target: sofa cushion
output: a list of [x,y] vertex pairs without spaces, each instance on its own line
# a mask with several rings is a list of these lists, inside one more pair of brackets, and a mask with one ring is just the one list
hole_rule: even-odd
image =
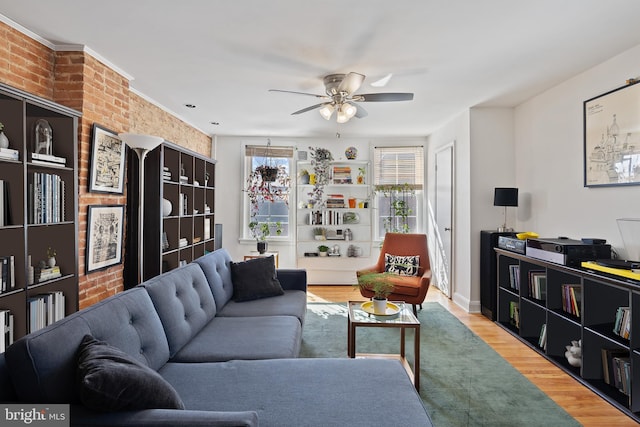
[[307,301],[307,296],[306,292],[295,290],[285,290],[283,294],[279,296],[244,302],[229,301],[217,314],[218,317],[245,317],[268,316],[294,316],[303,324],[306,313]]
[[172,386],[168,383],[155,371],[118,349],[87,334],[83,339],[78,350],[78,364],[77,373],[80,399],[88,408],[100,411],[116,411],[160,408],[167,409],[185,409],[182,401]]
[[142,288],[133,288],[106,299],[71,315],[47,327],[19,339],[5,351],[6,361],[17,396],[21,401],[33,403],[79,403],[76,382],[77,350],[84,336],[89,334],[118,348],[156,371],[169,360],[169,350],[167,340],[160,320],[147,291]]
[[202,269],[206,277],[212,292],[217,308],[223,307],[233,297],[233,285],[231,277],[231,258],[226,249],[222,248],[198,258],[194,262],[198,264]]
[[[352,427],[389,426],[432,426],[421,399],[399,360],[377,359],[356,359],[304,358],[300,359],[281,359],[246,361],[238,360],[219,363],[185,364],[168,362],[159,372],[178,392],[188,410],[237,411],[256,410],[261,427],[276,426],[348,426]],[[372,398],[383,389],[383,404],[372,404]]]
[[216,317],[207,325],[170,360],[174,362],[217,362],[238,359],[250,360],[255,359],[292,358],[299,356],[302,328],[300,322],[296,317],[288,316],[266,316],[264,317]]
[[252,259],[241,262],[231,262],[232,281],[234,287],[233,300],[237,302],[249,301],[274,296],[282,295],[284,292],[277,278],[274,260],[273,256]]
[[140,286],[147,290],[162,322],[166,334],[171,357],[177,352],[197,334],[216,314],[216,306],[210,287],[202,270],[198,264],[191,263],[143,282]]

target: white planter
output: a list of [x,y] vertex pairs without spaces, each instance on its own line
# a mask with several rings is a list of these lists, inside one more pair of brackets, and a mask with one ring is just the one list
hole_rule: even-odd
[[387,299],[380,300],[374,298],[373,301],[373,306],[374,314],[386,314],[387,304]]

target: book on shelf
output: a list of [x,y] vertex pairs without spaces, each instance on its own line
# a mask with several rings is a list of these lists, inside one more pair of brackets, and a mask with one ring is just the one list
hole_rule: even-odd
[[32,153],[31,158],[32,163],[37,164],[58,167],[66,167],[66,158],[50,155],[39,153]]
[[517,301],[511,301],[510,304],[510,320],[511,324],[515,326],[517,328],[519,328],[520,315],[519,314],[519,305]]
[[580,318],[581,308],[582,286],[578,284],[561,284],[562,300],[562,310],[567,313]]
[[347,166],[333,166],[333,184],[352,184],[351,171],[351,167]]
[[546,271],[531,270],[529,273],[529,293],[530,297],[539,300],[546,300]]
[[622,394],[629,395],[630,393],[631,377],[629,350],[620,349],[602,348],[601,351],[603,374],[603,381],[619,390]]
[[10,201],[8,188],[9,188],[8,182],[0,179],[0,227],[10,225]]
[[517,264],[511,264],[510,266],[509,264],[510,285],[511,289],[518,290],[519,290],[520,286],[520,276],[519,278],[520,266]]
[[47,293],[39,294],[32,297],[28,298],[29,312],[29,334],[43,328],[63,318],[65,313],[65,297],[63,291],[55,291]]
[[18,150],[11,149],[7,148],[0,148],[0,158],[2,159],[15,160],[19,160],[19,154]]
[[29,222],[32,224],[41,224],[63,222],[66,216],[65,207],[65,203],[66,187],[65,182],[59,175],[46,173],[34,172],[32,175],[32,180],[29,184],[29,193],[28,197],[29,203]]
[[0,256],[0,292],[6,292],[11,291],[15,289],[15,260],[13,254],[8,256]]
[[206,240],[211,238],[211,220],[209,219],[205,219],[204,222],[204,239]]
[[325,205],[328,209],[335,208],[345,208],[344,195],[340,194],[329,194],[325,203]]
[[62,276],[61,271],[59,266],[52,266],[54,267],[40,268],[36,268],[34,272],[35,276],[35,281],[38,283],[58,278]]
[[0,353],[4,352],[8,346],[12,344],[14,340],[14,317],[9,310],[0,310],[0,328],[2,328],[2,336],[0,339]]
[[546,350],[547,346],[547,334],[546,323],[543,323],[541,327],[538,345],[540,347],[544,350]]
[[618,307],[616,311],[616,315],[614,324],[613,333],[621,337],[626,339],[630,339],[631,325],[631,312],[629,307]]

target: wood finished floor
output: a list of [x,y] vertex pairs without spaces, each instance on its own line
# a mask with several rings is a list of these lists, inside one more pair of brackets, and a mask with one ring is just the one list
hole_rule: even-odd
[[[471,314],[464,311],[436,289],[430,288],[426,300],[441,304],[527,378],[585,427],[620,426],[638,426],[635,421],[565,373],[490,320],[480,314]],[[363,300],[359,292],[354,286],[320,285],[309,285],[308,300],[312,302],[324,301],[335,302],[344,302],[350,300]]]

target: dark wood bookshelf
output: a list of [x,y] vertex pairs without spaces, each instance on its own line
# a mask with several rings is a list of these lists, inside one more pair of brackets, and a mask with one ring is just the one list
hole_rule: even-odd
[[[630,339],[622,338],[613,332],[617,307],[630,307],[631,325],[640,325],[640,282],[626,278],[575,267],[570,267],[532,258],[513,252],[496,248],[497,264],[497,285],[498,310],[496,323],[617,408],[640,423],[640,336],[632,328]],[[630,356],[630,391],[626,394],[604,381],[602,349],[617,349]],[[545,271],[547,279],[547,297],[545,301],[532,299],[529,293],[528,272],[533,270]],[[579,304],[579,317],[563,310],[562,285],[581,285],[581,300]],[[571,366],[565,357],[566,347],[573,341],[582,340],[582,361],[579,367]],[[520,265],[520,290],[516,291],[510,287],[509,265]],[[517,329],[511,322],[509,308],[511,302],[517,302],[520,307],[520,324]],[[546,325],[546,349],[540,346],[538,340],[542,324]]]
[[[14,256],[14,288],[0,294],[0,310],[9,310],[13,316],[14,340],[26,335],[32,327],[28,301],[33,296],[49,292],[60,291],[64,293],[65,305],[64,314],[68,315],[78,310],[78,183],[77,136],[79,112],[50,101],[0,83],[0,120],[4,125],[4,132],[9,140],[9,148],[18,152],[19,160],[0,158],[0,178],[8,187],[8,223],[0,228],[0,239],[3,243],[0,252],[0,256]],[[33,185],[34,173],[56,174],[65,185],[64,198],[59,201],[64,206],[65,216],[64,220],[35,225],[31,215],[33,208],[33,197],[30,192]],[[35,135],[35,122],[40,119],[46,120],[52,128],[53,155],[67,160],[64,168],[32,163],[33,142]],[[29,255],[35,268],[40,261],[46,261],[48,247],[56,250],[56,263],[61,269],[61,277],[33,284],[28,284],[29,264]]]
[[[165,142],[148,153],[145,163],[144,257],[143,268],[145,281],[164,272],[177,268],[182,262],[187,263],[216,249],[216,240],[222,237],[215,235],[215,160],[170,142]],[[137,284],[137,260],[138,248],[136,239],[127,239],[125,255],[125,287],[129,288]],[[137,221],[138,192],[129,190],[127,198],[127,236],[137,236]],[[138,163],[135,153],[130,152],[128,159],[128,174],[129,188],[138,188]],[[163,215],[163,199],[167,199],[171,203],[172,209],[168,216]],[[180,211],[181,197],[186,197],[186,210]],[[167,248],[163,247],[163,235],[166,235]],[[165,167],[171,178],[164,178]],[[206,222],[210,233],[205,235]],[[186,239],[186,244],[180,245],[181,239]]]

